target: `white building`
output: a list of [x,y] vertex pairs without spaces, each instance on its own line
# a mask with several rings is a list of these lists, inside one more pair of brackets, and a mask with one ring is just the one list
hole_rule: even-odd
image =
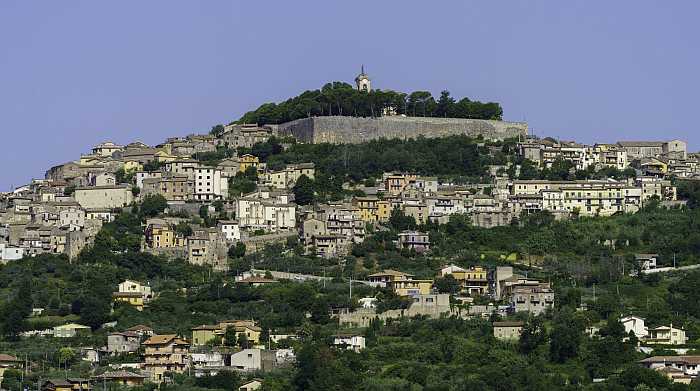
[[644,319],[636,316],[626,316],[619,319],[625,329],[625,333],[628,334],[632,331],[638,339],[644,338],[648,335],[648,331]]
[[195,187],[194,200],[199,201],[208,201],[226,198],[228,194],[228,179],[222,175],[222,171],[211,167],[197,167],[194,172],[195,176]]
[[352,334],[338,334],[333,336],[333,345],[357,352],[359,352],[365,348],[366,344],[365,337],[363,336]]
[[241,237],[240,226],[237,221],[229,220],[220,220],[218,223],[218,229],[223,235],[227,241],[240,241]]
[[8,246],[10,245],[4,244],[0,244],[0,261],[5,262],[14,260],[18,260],[24,257],[24,253],[25,249],[20,247]]

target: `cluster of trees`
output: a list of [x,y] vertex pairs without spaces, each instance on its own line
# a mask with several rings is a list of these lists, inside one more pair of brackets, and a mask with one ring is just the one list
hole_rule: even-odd
[[373,90],[369,92],[359,91],[349,84],[342,82],[326,83],[320,90],[308,90],[297,96],[280,103],[265,103],[255,110],[245,113],[237,123],[278,124],[306,117],[339,115],[363,117],[380,117],[387,108],[398,114],[413,116],[463,118],[498,120],[502,120],[503,110],[499,104],[492,102],[484,103],[464,98],[458,101],[452,97],[448,91],[443,91],[437,101],[429,91],[417,91],[409,94],[387,90]]

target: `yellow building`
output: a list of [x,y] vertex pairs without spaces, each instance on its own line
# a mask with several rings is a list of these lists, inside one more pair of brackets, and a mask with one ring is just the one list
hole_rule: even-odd
[[142,293],[136,292],[114,292],[112,295],[114,303],[118,302],[125,303],[132,305],[139,311],[142,311],[145,303],[144,298]]
[[177,234],[172,226],[166,222],[156,222],[147,226],[145,233],[146,244],[147,244],[149,248],[161,248],[184,247],[186,244],[186,238]]
[[166,150],[162,150],[157,152],[156,152],[154,157],[157,162],[165,163],[166,162],[170,162],[174,161],[178,159],[178,156],[174,155],[170,153]]
[[218,326],[214,325],[203,325],[192,328],[192,345],[203,345],[212,340],[216,337],[223,334]]
[[359,217],[362,221],[369,222],[375,222],[379,221],[379,205],[380,200],[375,197],[355,197],[353,200],[353,205],[358,209]]
[[133,160],[124,161],[123,168],[125,172],[130,172],[143,171],[143,166],[139,161]]
[[477,294],[481,295],[485,294],[488,288],[487,270],[480,266],[473,266],[467,269],[465,269],[455,265],[450,265],[441,269],[439,273],[440,277],[445,277],[447,275],[451,275],[460,283],[462,290],[470,294]]
[[391,214],[391,210],[392,210],[390,202],[385,200],[381,200],[377,202],[377,208],[378,218],[380,222],[385,222],[389,221]]
[[249,320],[226,320],[221,322],[217,325],[202,325],[192,329],[192,345],[203,345],[217,337],[222,337],[222,344],[224,341],[223,337],[226,331],[230,327],[235,328],[236,334],[238,336],[245,335],[248,341],[254,344],[258,344],[260,341],[260,337],[262,330],[260,327],[256,326],[255,321]]
[[239,157],[239,171],[241,172],[245,172],[248,168],[253,167],[258,168],[260,163],[259,158],[253,155],[247,154],[246,154]]
[[433,280],[398,280],[390,282],[389,285],[398,296],[408,296],[423,295],[431,293],[431,289],[433,284]]

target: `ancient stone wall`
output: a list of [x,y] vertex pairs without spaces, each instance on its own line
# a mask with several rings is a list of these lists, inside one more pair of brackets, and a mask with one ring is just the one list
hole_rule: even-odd
[[527,123],[500,121],[450,118],[410,117],[395,116],[376,118],[365,118],[341,116],[328,116],[305,118],[279,125],[279,134],[284,135],[292,135],[300,141],[310,143],[358,143],[374,139],[385,138],[390,139],[394,138],[405,139],[422,137],[443,137],[453,135],[481,136],[487,139],[498,140],[527,135]]

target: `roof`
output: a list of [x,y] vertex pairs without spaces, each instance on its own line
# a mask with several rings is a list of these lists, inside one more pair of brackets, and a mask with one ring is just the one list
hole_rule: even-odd
[[493,322],[493,327],[522,327],[524,326],[524,322],[520,321],[501,321],[499,322]]
[[413,276],[412,274],[404,273],[402,272],[389,269],[386,269],[381,272],[372,274],[367,277],[377,277],[389,275],[392,276]]
[[219,327],[216,325],[202,325],[194,327],[190,330],[194,331],[197,330],[219,330]]
[[277,281],[269,279],[262,277],[252,276],[247,278],[237,281],[237,283],[246,283],[250,284],[257,283],[272,283],[277,282]]
[[617,143],[623,147],[660,147],[665,143],[662,141],[621,141]]
[[126,330],[128,331],[152,331],[154,330],[150,327],[143,325],[136,325],[128,329]]
[[641,363],[661,363],[665,362],[672,363],[678,363],[693,364],[697,365],[700,364],[700,355],[687,355],[685,356],[655,356],[644,359],[639,361]]
[[78,324],[74,323],[70,323],[68,324],[57,326],[55,326],[54,329],[62,330],[71,329],[90,329],[90,327],[88,326]]
[[71,387],[73,386],[73,384],[66,380],[60,379],[49,379],[45,381],[44,384],[48,383],[52,384],[56,386],[60,386]]
[[102,374],[94,377],[102,379],[128,379],[141,378],[145,378],[146,376],[139,374],[123,370],[115,371],[106,372]]
[[183,340],[178,338],[176,334],[166,334],[164,335],[155,335],[151,337],[142,344],[147,345],[155,345],[166,344],[172,341],[178,344],[189,344]]
[[11,355],[5,354],[0,353],[0,361],[3,362],[19,362],[20,360],[16,357]]

